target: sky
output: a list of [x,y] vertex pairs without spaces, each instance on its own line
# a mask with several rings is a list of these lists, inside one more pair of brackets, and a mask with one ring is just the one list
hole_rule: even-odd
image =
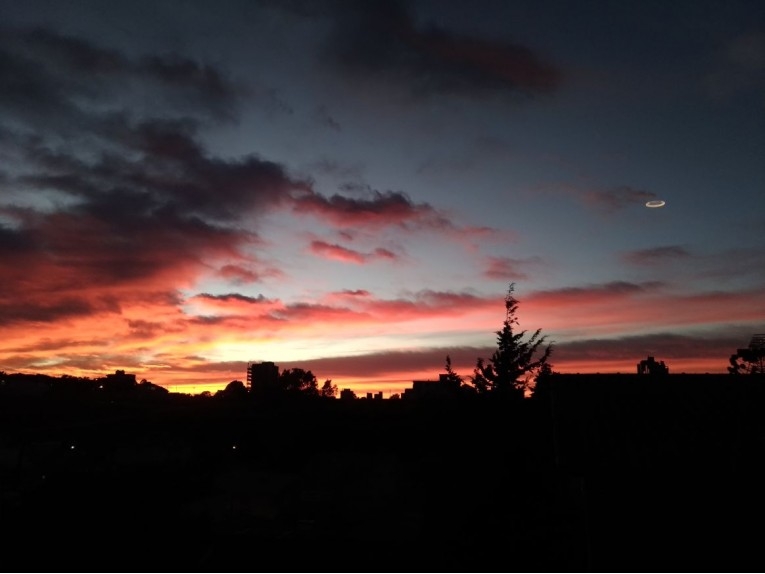
[[765,328],[765,3],[739,0],[657,2],[354,1],[134,0],[130,2],[0,0],[0,371],[96,377],[121,369],[176,392],[214,391],[245,377],[248,362],[273,361],[281,368],[301,368],[359,394],[401,392],[418,379],[438,379],[448,354],[456,371],[468,379],[479,357],[490,358],[505,316],[504,299],[511,282],[519,304],[517,330],[540,331],[552,346],[552,370],[563,373],[634,373],[638,362],[652,355],[677,373],[725,373],[729,357]]

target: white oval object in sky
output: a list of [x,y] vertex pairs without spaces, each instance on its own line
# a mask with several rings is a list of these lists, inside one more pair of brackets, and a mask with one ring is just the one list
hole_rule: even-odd
[[652,200],[645,203],[646,207],[653,208],[663,207],[665,205],[665,201],[663,200]]

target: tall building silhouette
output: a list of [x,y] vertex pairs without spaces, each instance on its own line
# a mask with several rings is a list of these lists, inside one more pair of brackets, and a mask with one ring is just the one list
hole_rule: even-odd
[[267,361],[248,363],[246,381],[247,386],[250,391],[258,392],[270,388],[274,388],[278,385],[279,373],[279,368],[274,362]]

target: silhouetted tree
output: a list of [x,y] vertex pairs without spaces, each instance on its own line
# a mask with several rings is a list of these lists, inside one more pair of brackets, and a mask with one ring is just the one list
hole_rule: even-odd
[[640,361],[637,365],[637,374],[642,375],[669,375],[669,367],[662,361],[656,361],[653,356],[648,356],[647,358]]
[[553,369],[552,365],[549,362],[545,362],[537,371],[531,391],[531,396],[534,398],[549,398],[550,387],[549,386],[550,376],[556,374]]
[[447,354],[445,362],[445,369],[448,376],[450,380],[459,382],[461,385],[463,382],[463,377],[455,372],[452,366],[451,359]]
[[226,386],[223,390],[216,392],[216,396],[223,397],[229,399],[243,399],[247,396],[248,392],[247,388],[243,382],[239,380],[234,380],[229,383]]
[[279,386],[285,392],[294,394],[299,393],[306,396],[319,396],[318,384],[315,376],[310,370],[306,370],[299,368],[294,368],[290,369],[284,369],[279,376]]
[[445,368],[448,380],[457,384],[456,390],[459,396],[468,396],[476,394],[476,389],[465,381],[463,377],[454,370],[452,365],[450,355],[446,356]]
[[327,379],[322,386],[320,392],[320,396],[327,398],[335,398],[338,389],[336,385],[334,385],[330,379]]
[[505,300],[506,314],[502,329],[497,331],[497,348],[487,363],[482,357],[477,359],[471,383],[479,393],[491,393],[522,398],[529,386],[529,382],[546,363],[552,352],[552,343],[548,344],[540,349],[547,339],[547,336],[541,336],[541,329],[537,329],[525,340],[527,330],[514,331],[514,327],[518,325],[517,312],[519,302],[514,296],[515,283],[510,283]]
[[729,359],[730,365],[728,368],[729,373],[735,375],[743,374],[746,375],[765,375],[765,348],[750,347],[738,349],[736,353],[732,354]]
[[138,388],[142,393],[152,395],[169,395],[169,391],[165,388],[155,384],[150,381],[146,379],[141,379],[138,385]]

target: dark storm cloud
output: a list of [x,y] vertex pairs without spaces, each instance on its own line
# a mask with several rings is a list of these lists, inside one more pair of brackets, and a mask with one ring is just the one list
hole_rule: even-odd
[[368,78],[405,85],[416,94],[425,95],[449,93],[475,96],[492,92],[532,95],[553,92],[562,79],[559,70],[527,47],[507,40],[475,37],[457,33],[432,24],[422,25],[415,21],[405,2],[381,0],[358,2],[337,0],[321,2],[279,2],[275,5],[297,12],[304,17],[321,18],[332,22],[325,50],[328,59],[353,76]]
[[251,155],[235,160],[224,160],[207,155],[195,138],[194,133],[173,122],[155,122],[143,123],[130,133],[135,139],[130,142],[134,150],[142,154],[142,160],[139,164],[115,165],[118,170],[123,166],[133,178],[128,183],[171,196],[174,202],[188,209],[215,217],[237,219],[243,209],[248,209],[256,205],[278,203],[290,188],[306,189],[308,184],[291,179],[281,165]]
[[[280,165],[252,156],[227,161],[209,155],[199,142],[200,125],[216,105],[229,106],[238,93],[214,68],[177,57],[170,58],[146,57],[134,61],[115,51],[98,48],[78,39],[62,37],[40,29],[29,32],[5,33],[0,44],[0,78],[5,88],[0,97],[0,110],[6,119],[6,140],[14,137],[15,155],[25,160],[27,175],[18,176],[16,183],[35,190],[56,190],[84,200],[78,209],[100,218],[120,218],[142,227],[142,219],[160,213],[164,221],[207,216],[229,222],[238,219],[253,205],[274,201],[291,186],[305,186],[291,179]],[[133,81],[144,98],[156,98],[150,111],[132,107],[119,92]],[[174,90],[189,98],[190,108],[182,109],[162,98]],[[63,142],[56,137],[64,133],[69,141]],[[13,185],[7,173],[5,187]],[[58,130],[62,123],[67,125],[63,133]]]
[[[202,268],[206,259],[218,256],[238,258],[240,248],[257,240],[251,221],[261,210],[281,204],[293,190],[308,191],[308,184],[291,177],[281,165],[252,155],[228,160],[211,155],[201,143],[201,129],[209,120],[234,112],[239,88],[213,67],[177,56],[147,56],[135,57],[42,29],[1,31],[0,37],[0,136],[5,163],[0,174],[0,270],[6,279],[0,289],[0,315],[6,321],[44,321],[120,310],[107,303],[110,289],[132,285],[135,293],[167,292]],[[92,292],[81,298],[74,292],[87,288]]]
[[37,168],[34,174],[20,177],[18,182],[37,189],[53,188],[86,199],[96,211],[111,208],[115,216],[122,214],[126,219],[159,211],[183,217],[193,214],[232,221],[240,218],[243,212],[255,206],[279,202],[290,188],[306,189],[307,184],[291,179],[282,166],[252,155],[226,161],[209,155],[199,142],[198,127],[193,120],[170,120],[153,118],[133,123],[123,116],[113,115],[102,119],[89,135],[101,139],[87,151],[87,159],[81,159],[65,148],[52,151],[49,146],[31,145],[25,149],[27,160]]
[[[34,236],[26,230],[7,227],[0,222],[0,259],[7,261],[13,257],[18,257],[25,252],[33,251],[36,242]],[[19,210],[4,209],[0,208],[0,215],[6,214],[15,214]],[[13,219],[17,219],[14,215]]]
[[[0,252],[7,255],[0,262],[5,281],[0,287],[0,310],[5,321],[53,321],[59,318],[121,312],[110,300],[138,302],[144,294],[169,293],[219,264],[238,262],[239,267],[226,270],[241,280],[252,280],[247,271],[253,256],[244,254],[244,248],[259,243],[254,224],[261,213],[278,207],[311,214],[339,227],[354,226],[454,230],[453,224],[428,203],[414,203],[404,192],[380,192],[364,186],[340,190],[350,195],[324,196],[314,191],[310,182],[292,177],[283,166],[252,154],[233,158],[216,157],[202,144],[204,127],[241,94],[221,71],[180,57],[132,56],[79,39],[37,29],[4,31],[0,39],[0,123],[3,157],[14,159],[0,168]],[[359,255],[364,259],[394,259],[394,252],[381,249]]]
[[0,302],[0,323],[8,326],[15,323],[25,322],[38,323],[46,323],[74,317],[86,316],[100,312],[119,312],[119,307],[115,301],[94,301],[68,296],[49,302],[27,302],[17,301]]
[[25,29],[7,29],[0,29],[0,81],[3,86],[0,104],[29,119],[56,119],[62,113],[69,119],[88,115],[85,104],[104,106],[111,103],[104,98],[117,99],[137,88],[145,96],[150,95],[152,107],[161,103],[219,117],[230,117],[241,95],[242,87],[236,85],[214,67],[175,55],[129,58],[119,51],[102,48],[80,38],[65,36],[43,28]]

